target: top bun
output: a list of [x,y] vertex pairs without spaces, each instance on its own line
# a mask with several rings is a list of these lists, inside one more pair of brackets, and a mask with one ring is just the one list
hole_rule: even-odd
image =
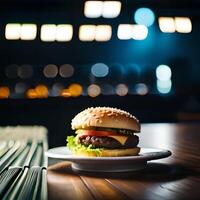
[[95,127],[114,128],[125,129],[132,130],[135,132],[140,132],[140,124],[137,118],[129,113],[123,110],[115,108],[107,107],[92,107],[84,110],[75,116],[72,120],[72,121],[71,125],[73,130],[78,129],[86,129],[90,127]]

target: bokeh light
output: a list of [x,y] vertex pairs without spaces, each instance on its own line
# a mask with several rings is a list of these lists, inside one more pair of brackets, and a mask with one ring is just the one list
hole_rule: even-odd
[[57,24],[56,31],[56,35],[55,37],[56,41],[61,42],[70,41],[72,39],[73,35],[73,29],[72,25],[68,24],[59,24],[58,26]]
[[101,17],[108,18],[117,18],[115,17],[119,16],[121,9],[121,2],[119,1],[86,1],[84,7],[84,15],[89,18],[97,18],[103,16]]
[[72,65],[68,64],[64,64],[60,66],[59,72],[60,76],[64,78],[68,78],[72,76],[73,76],[74,72],[74,67]]
[[41,84],[37,86],[36,85],[35,91],[37,95],[37,98],[47,98],[49,93],[48,89],[46,85]]
[[10,95],[10,89],[6,86],[0,86],[0,99],[8,98]]
[[103,2],[101,1],[86,1],[84,7],[84,15],[89,18],[97,18],[101,16],[102,14],[103,6]]
[[124,96],[128,94],[128,86],[125,84],[118,84],[116,87],[116,94],[120,96]]
[[46,42],[50,42],[55,41],[56,37],[56,30],[57,32],[56,27],[56,25],[54,24],[45,24],[41,26],[40,37],[42,41]]
[[142,25],[134,24],[136,25],[130,24],[120,24],[118,27],[117,35],[119,39],[124,40],[133,39],[138,40],[142,40],[146,39],[146,38],[148,35],[148,28],[146,26]]
[[133,27],[132,38],[136,40],[142,40],[146,39],[146,38],[148,35],[148,28],[146,26],[142,25],[134,25]]
[[33,76],[33,69],[31,65],[23,65],[19,67],[18,68],[18,76],[23,79],[30,78]]
[[175,32],[176,28],[175,30],[175,22],[173,18],[171,17],[160,17],[158,18],[159,26],[160,30],[165,33],[171,33]]
[[170,80],[171,78],[172,73],[170,67],[166,65],[159,65],[156,69],[156,75],[157,79],[162,80],[160,81]]
[[21,27],[21,32],[20,36],[21,40],[34,40],[36,38],[37,34],[37,28],[36,24],[22,24]]
[[118,27],[117,34],[118,38],[122,40],[125,40],[132,39],[133,27],[133,25],[131,24],[120,24]]
[[6,25],[5,30],[5,38],[8,40],[18,40],[20,39],[21,29],[21,25],[18,23],[10,23]]
[[190,33],[192,30],[192,23],[190,19],[191,18],[185,17],[175,17],[175,23],[176,31],[180,33]]
[[109,68],[106,64],[102,63],[98,63],[94,64],[91,68],[91,73],[96,77],[103,77],[107,76],[109,72]]
[[60,83],[54,83],[51,89],[50,94],[52,96],[57,97],[55,96],[60,96],[62,91],[64,88],[64,86]]
[[20,94],[26,93],[25,92],[27,88],[27,85],[23,82],[19,82],[15,84],[15,90],[14,88],[15,92],[15,93]]
[[61,96],[66,98],[67,97],[71,97],[71,94],[68,88],[67,89],[63,89],[61,92]]
[[146,84],[142,83],[139,83],[135,85],[135,90],[137,94],[142,95],[146,95],[148,92],[148,86]]
[[35,90],[36,89],[28,89],[26,93],[27,98],[33,99],[37,98],[37,94]]
[[56,65],[52,64],[49,64],[45,66],[43,70],[44,76],[48,78],[53,78],[57,76],[58,72],[58,67]]
[[105,18],[115,18],[119,16],[121,9],[121,2],[119,1],[105,1],[103,5],[102,16]]
[[171,90],[172,85],[172,81],[170,80],[163,80],[165,81],[161,80],[157,80],[157,90],[161,93],[166,94],[170,92]]
[[112,27],[109,25],[98,25],[97,27],[96,25],[95,40],[97,41],[101,41],[101,42],[105,41],[109,41],[111,39],[112,33]]
[[135,22],[138,24],[144,25],[148,27],[152,25],[153,25],[153,24],[155,20],[155,15],[153,11],[149,8],[140,8],[136,10],[134,17]]
[[81,85],[77,83],[74,83],[70,85],[68,89],[69,92],[72,97],[76,97],[81,95],[83,91],[83,89]]
[[79,39],[82,41],[93,41],[95,40],[96,30],[96,26],[94,25],[81,25],[79,29]]
[[70,24],[57,24],[59,25],[53,24],[43,24],[41,27],[41,32],[40,37],[42,41],[47,42],[51,42],[56,41],[61,42],[70,41],[72,39],[73,35],[73,26]]
[[101,90],[100,86],[99,86],[95,84],[90,84],[92,85],[88,86],[87,92],[90,97],[97,97],[99,94],[100,96]]

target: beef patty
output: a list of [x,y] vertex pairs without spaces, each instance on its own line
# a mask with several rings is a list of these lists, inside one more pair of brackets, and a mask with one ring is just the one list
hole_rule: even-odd
[[106,148],[110,149],[123,148],[133,148],[137,146],[139,142],[139,137],[135,135],[131,136],[129,136],[124,145],[122,145],[115,139],[110,137],[104,136],[83,136],[79,138],[79,143],[86,146],[92,145],[95,148]]

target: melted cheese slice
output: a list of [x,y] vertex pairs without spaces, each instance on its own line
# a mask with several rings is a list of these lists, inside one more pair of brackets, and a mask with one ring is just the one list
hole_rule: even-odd
[[[128,138],[128,136],[123,136],[119,135],[121,136],[113,135],[109,135],[104,137],[109,137],[113,138],[118,141],[121,145],[124,145],[126,142]],[[84,135],[88,135],[84,133],[80,133],[76,136],[75,141],[75,143],[78,144],[79,138],[80,137]]]
[[126,142],[128,138],[127,136],[115,136],[109,135],[111,136],[106,136],[109,137],[114,138],[116,140],[122,145],[124,145]]

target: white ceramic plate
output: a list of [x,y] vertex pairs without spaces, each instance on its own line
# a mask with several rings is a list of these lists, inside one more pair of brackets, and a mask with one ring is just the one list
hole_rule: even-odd
[[48,165],[50,165],[63,161],[68,161],[72,162],[72,168],[75,170],[81,171],[100,172],[119,172],[134,171],[142,169],[146,166],[148,161],[158,159],[165,158],[171,155],[171,152],[167,150],[151,148],[141,148],[140,154],[137,156],[112,157],[81,157],[75,156],[71,154],[70,150],[68,150],[66,146],[62,147],[59,147],[51,149],[48,150],[45,154],[48,158]]

